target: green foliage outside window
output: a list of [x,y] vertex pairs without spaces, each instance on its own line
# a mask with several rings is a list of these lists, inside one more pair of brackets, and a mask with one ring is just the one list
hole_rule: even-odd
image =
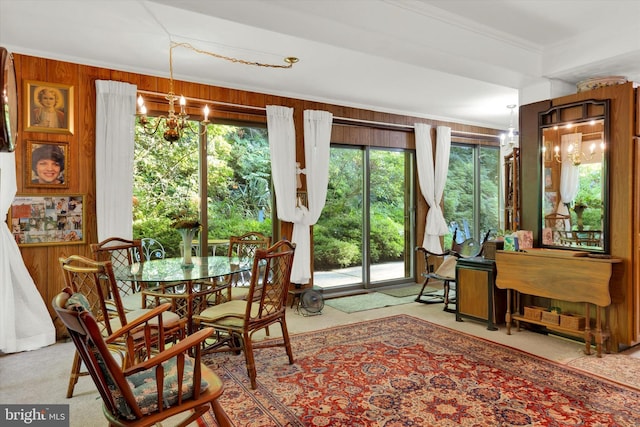
[[[207,199],[209,228],[207,232],[209,239],[226,239],[230,236],[243,234],[249,231],[257,231],[267,235],[271,234],[270,158],[266,129],[220,125],[209,125],[207,130],[208,148]],[[153,136],[144,135],[138,127],[135,138],[134,173],[134,217],[133,232],[135,238],[152,237],[163,243],[168,256],[179,256],[180,235],[170,226],[177,217],[198,217],[200,200],[199,189],[199,161],[198,136],[186,132],[181,140],[171,143],[162,139],[162,128]]]

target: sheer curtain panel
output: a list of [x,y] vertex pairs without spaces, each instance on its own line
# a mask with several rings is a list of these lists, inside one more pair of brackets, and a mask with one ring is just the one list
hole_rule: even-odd
[[442,248],[439,237],[448,233],[448,228],[441,207],[442,197],[447,178],[451,140],[451,128],[443,126],[437,126],[436,155],[434,163],[431,135],[431,125],[415,123],[416,154],[419,182],[422,194],[429,206],[429,210],[426,217],[425,232],[422,246],[431,252],[442,253]]
[[[572,163],[568,156],[568,148],[570,144],[574,147],[581,147],[582,133],[575,133],[573,134],[566,134],[561,136],[561,159],[562,157],[560,187],[560,195],[561,203],[558,204],[557,213],[566,215],[570,214],[568,206],[575,198],[579,190],[579,168]],[[571,228],[570,220],[566,219],[564,224],[567,231]]]
[[331,129],[332,125],[332,114],[324,111],[304,110],[304,119],[305,170],[307,187],[308,208],[302,205],[297,208],[303,213],[300,222],[294,224],[293,235],[293,241],[297,244],[292,271],[292,283],[308,284],[311,277],[310,267],[311,263],[310,247],[311,243],[310,227],[316,223],[325,205],[327,192]]
[[279,106],[267,106],[267,120],[271,159],[272,175],[275,191],[279,219],[294,224],[291,241],[296,244],[296,253],[292,270],[291,282],[298,284],[305,284],[310,282],[310,226],[316,223],[325,204],[328,176],[329,149],[332,121],[332,115],[328,112],[308,110],[304,112],[305,155],[307,186],[308,207],[296,204],[297,196],[295,129],[293,118],[293,109]]
[[137,86],[121,82],[96,80],[96,205],[98,241],[115,236],[132,239],[132,219],[134,133]]
[[56,335],[54,326],[45,304],[23,261],[19,248],[5,220],[17,190],[15,160],[15,152],[10,153],[0,153],[0,211],[4,216],[0,228],[0,353],[12,353],[37,349],[55,343]]

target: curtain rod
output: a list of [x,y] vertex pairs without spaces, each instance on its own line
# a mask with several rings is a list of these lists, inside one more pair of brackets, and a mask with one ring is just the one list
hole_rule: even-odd
[[[188,97],[184,96],[185,100],[190,101],[198,102],[200,103],[217,105],[230,107],[246,109],[260,111],[266,111],[266,107],[259,107],[247,105],[243,105],[224,102],[201,99],[197,98]],[[163,98],[167,96],[167,94],[158,92],[143,90],[137,90],[138,93],[146,95],[158,96]]]
[[[376,128],[396,130],[412,132],[416,129],[413,125],[409,125],[393,123],[374,121],[359,119],[340,117],[334,117],[334,123],[345,125],[368,126]],[[451,130],[452,135],[465,138],[489,138],[500,139],[500,135],[487,134],[472,132],[455,130]]]
[[[368,126],[368,127],[391,130],[398,130],[408,132],[412,132],[416,129],[413,125],[409,125],[376,121],[334,116],[333,121],[335,124],[342,125]],[[266,107],[261,107],[208,100],[196,98],[185,97],[186,100],[202,103],[209,103],[215,105],[266,112]],[[488,138],[500,139],[500,135],[487,134],[472,132],[452,130],[452,136],[457,136],[463,138],[477,139]],[[141,94],[166,97],[165,93],[143,90],[136,91]]]

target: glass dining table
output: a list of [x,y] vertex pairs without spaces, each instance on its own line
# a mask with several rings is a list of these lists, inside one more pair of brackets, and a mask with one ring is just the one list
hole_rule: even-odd
[[193,331],[192,319],[194,315],[199,314],[213,298],[217,298],[228,285],[227,276],[234,274],[250,271],[253,265],[253,259],[221,256],[210,256],[206,257],[192,257],[193,267],[184,267],[182,258],[172,258],[158,259],[132,264],[127,267],[122,267],[114,270],[115,279],[133,282],[135,287],[139,287],[143,295],[143,304],[154,304],[170,302],[172,306],[172,311],[187,319],[187,330],[190,335]]

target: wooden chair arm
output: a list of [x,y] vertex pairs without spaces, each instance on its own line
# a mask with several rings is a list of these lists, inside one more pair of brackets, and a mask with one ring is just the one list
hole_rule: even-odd
[[[124,375],[127,376],[159,365],[177,355],[186,352],[192,348],[199,350],[201,343],[213,334],[213,328],[204,328],[188,336],[184,339],[161,352],[142,362],[130,367],[123,371]],[[194,366],[200,363],[200,351],[196,351],[192,352],[196,355],[194,362]]]
[[114,332],[104,340],[108,344],[121,339],[123,336],[131,334],[131,332],[138,329],[143,325],[148,323],[152,319],[158,317],[158,327],[161,328],[163,323],[162,320],[162,313],[168,310],[172,306],[168,303],[165,303],[142,315],[128,323],[123,327]]

